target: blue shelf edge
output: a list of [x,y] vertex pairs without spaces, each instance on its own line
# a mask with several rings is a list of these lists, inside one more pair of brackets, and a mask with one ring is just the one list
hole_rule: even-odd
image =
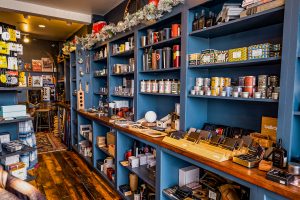
[[134,96],[129,96],[121,95],[111,94],[111,96],[117,97],[130,98],[134,98]]
[[178,97],[180,97],[180,94],[173,94],[159,93],[154,93],[140,92],[140,94],[147,95],[162,96]]
[[227,100],[242,101],[255,102],[272,103],[278,103],[278,100],[269,99],[265,99],[259,98],[261,99],[249,98],[243,98],[237,97],[239,98],[231,97],[214,96],[198,95],[188,95],[188,97],[195,98],[210,99]]
[[156,43],[147,45],[140,48],[143,49],[153,47],[159,47],[167,45],[171,44],[169,43],[179,42],[181,38],[181,36],[179,36],[177,37],[168,39],[168,40],[161,41]]
[[172,68],[158,69],[154,70],[140,71],[140,73],[150,73],[165,72],[176,71],[180,71],[180,67],[176,68]]
[[129,73],[125,73],[113,74],[110,75],[114,76],[121,76],[130,75],[134,75],[134,72],[127,72]]
[[249,60],[237,62],[213,63],[211,64],[197,65],[189,65],[189,67],[187,68],[194,69],[219,69],[226,68],[243,67],[247,67],[251,66],[264,65],[272,67],[274,67],[273,64],[275,64],[280,63],[281,59],[282,58],[278,58],[270,57],[272,58],[258,59]]
[[128,56],[133,55],[134,54],[134,50],[129,50],[127,51],[126,51],[114,54],[110,55],[113,57]]

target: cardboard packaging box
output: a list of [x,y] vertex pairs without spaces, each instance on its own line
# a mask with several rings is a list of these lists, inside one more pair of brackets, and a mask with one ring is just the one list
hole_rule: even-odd
[[266,135],[268,135],[272,141],[276,141],[277,129],[277,118],[267,117],[263,116],[262,118],[261,133],[261,134]]
[[199,181],[199,175],[200,171],[198,167],[192,166],[188,166],[190,167],[187,167],[179,169],[179,185],[180,187],[188,184],[194,182]]
[[10,105],[8,106],[0,106],[0,117],[6,118],[23,117],[27,116],[26,113],[26,106],[24,105]]

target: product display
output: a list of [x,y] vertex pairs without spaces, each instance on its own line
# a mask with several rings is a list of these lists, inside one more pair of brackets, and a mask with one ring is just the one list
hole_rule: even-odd
[[213,96],[232,97],[237,98],[239,97],[244,98],[248,98],[261,99],[259,98],[278,100],[279,90],[280,90],[279,83],[279,76],[258,75],[258,82],[256,76],[243,76],[233,80],[228,77],[218,77],[204,78],[200,77],[196,78],[196,82],[194,87],[190,92],[191,95],[200,95]]
[[117,54],[132,50],[134,49],[134,37],[129,37],[126,42],[125,42],[121,44],[113,44],[112,47],[112,52],[113,54]]
[[280,58],[281,56],[281,44],[262,43],[264,44],[262,44],[252,45],[248,47],[244,47],[226,50],[222,50],[206,49],[201,51],[201,53],[197,53],[189,54],[189,66],[204,65],[217,63],[238,62],[259,59],[276,58]]
[[134,96],[134,80],[129,78],[123,77],[122,82],[123,84],[114,88],[114,92],[113,93],[114,95],[129,96]]
[[93,57],[94,61],[100,60],[108,57],[106,56],[108,55],[107,52],[107,48],[105,47],[103,48],[102,48],[98,51],[95,52]]
[[146,80],[148,81],[142,80],[140,83],[140,92],[145,93],[151,93],[170,94],[180,94],[180,81],[175,79],[171,80],[167,79],[168,80]]
[[129,73],[133,73],[135,69],[134,64],[134,58],[130,58],[129,61],[130,64],[126,65],[128,64],[114,64],[113,67],[112,72],[113,70],[113,74],[120,74]]

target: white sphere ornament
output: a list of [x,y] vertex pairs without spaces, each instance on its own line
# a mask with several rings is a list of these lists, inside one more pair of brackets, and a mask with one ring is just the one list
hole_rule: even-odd
[[147,113],[146,111],[145,117],[146,121],[150,123],[152,123],[156,121],[157,117],[156,113],[153,111],[148,111]]

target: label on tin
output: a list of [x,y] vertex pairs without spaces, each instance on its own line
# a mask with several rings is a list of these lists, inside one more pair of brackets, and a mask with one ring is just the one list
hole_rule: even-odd
[[203,56],[203,62],[210,62],[210,56]]
[[263,52],[262,49],[257,49],[252,51],[252,56],[257,57],[262,56]]
[[233,52],[233,58],[236,59],[241,58],[242,52],[240,51],[236,52]]

